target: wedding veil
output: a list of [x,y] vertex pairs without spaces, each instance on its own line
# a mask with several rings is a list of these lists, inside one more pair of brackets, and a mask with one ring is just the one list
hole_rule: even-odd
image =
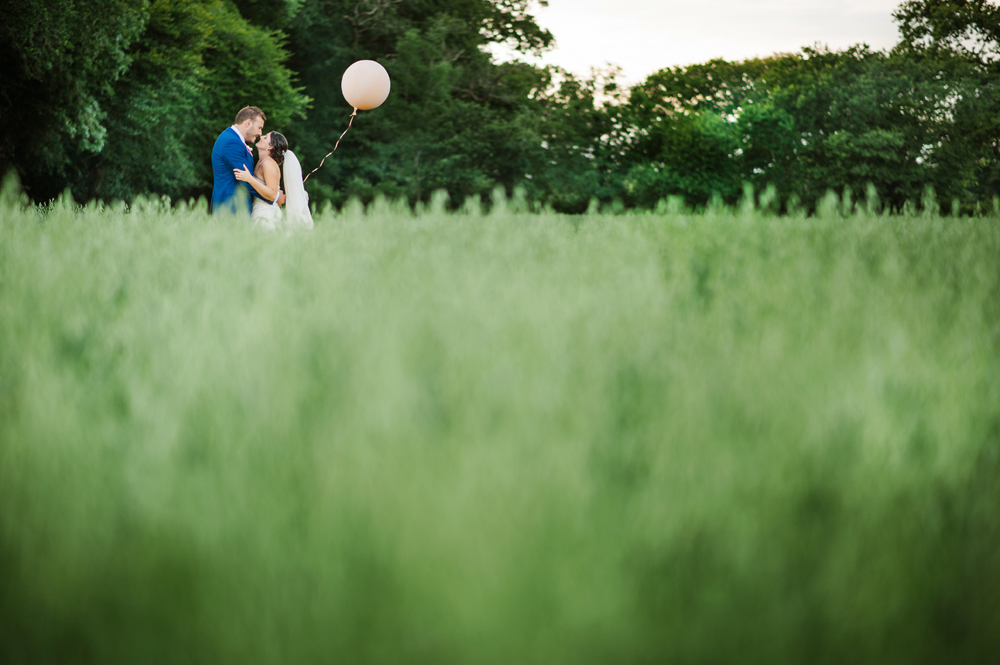
[[287,150],[284,155],[283,172],[286,190],[285,213],[287,225],[292,228],[313,228],[314,224],[310,211],[308,194],[304,189],[301,165],[295,154],[291,150]]

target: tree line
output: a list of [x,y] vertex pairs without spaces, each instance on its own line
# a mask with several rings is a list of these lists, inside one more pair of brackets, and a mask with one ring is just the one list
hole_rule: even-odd
[[757,204],[777,210],[814,209],[828,191],[848,192],[878,206],[947,205],[968,213],[991,205],[1000,191],[1000,7],[986,0],[905,0],[894,13],[901,39],[891,51],[876,51],[862,44],[836,52],[819,46],[740,62],[717,61],[663,69],[628,89],[612,69],[580,78],[557,68],[494,60],[487,47],[504,43],[521,55],[536,54],[553,47],[553,38],[532,16],[534,0],[126,0],[18,0],[0,25],[0,119],[0,171],[16,170],[31,198],[44,202],[69,187],[77,201],[163,195],[179,200],[211,193],[210,151],[215,138],[243,105],[259,105],[269,117],[266,128],[282,131],[307,167],[318,163],[345,128],[351,110],[340,94],[340,76],[351,62],[368,57],[386,66],[394,89],[385,105],[360,117],[334,157],[308,182],[313,202],[340,205],[352,196],[367,202],[378,196],[417,202],[444,188],[454,206],[503,186],[509,193],[520,187],[529,201],[565,212],[582,212],[594,205],[652,208],[673,197],[695,207],[734,203],[753,188]]

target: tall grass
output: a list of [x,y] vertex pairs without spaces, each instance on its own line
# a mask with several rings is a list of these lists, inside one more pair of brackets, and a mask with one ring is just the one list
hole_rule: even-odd
[[0,215],[0,660],[7,663],[653,663],[988,662],[1000,644],[1000,219],[865,215],[785,218],[715,209],[706,214],[560,215],[410,213],[387,206],[320,215],[313,232],[267,234],[181,206],[23,208],[8,201]]

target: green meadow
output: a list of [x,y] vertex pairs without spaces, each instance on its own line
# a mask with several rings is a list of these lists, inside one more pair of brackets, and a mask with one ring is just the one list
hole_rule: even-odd
[[810,218],[722,208],[568,216],[498,205],[488,214],[377,203],[319,213],[314,231],[268,233],[207,215],[204,205],[24,205],[7,195],[0,213],[0,661],[7,663],[984,663],[1000,650],[1000,216],[843,214],[831,204]]

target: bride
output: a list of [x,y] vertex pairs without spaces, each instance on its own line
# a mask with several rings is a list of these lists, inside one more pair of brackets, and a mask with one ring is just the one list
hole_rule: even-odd
[[282,212],[280,206],[267,202],[274,200],[278,194],[283,169],[286,191],[286,224],[290,227],[313,228],[313,222],[308,203],[308,195],[303,186],[301,166],[295,154],[289,150],[287,140],[282,134],[273,131],[261,137],[257,144],[259,159],[253,174],[247,168],[233,170],[238,181],[248,182],[266,201],[254,197],[251,220],[254,225],[269,230],[274,230],[282,226]]

